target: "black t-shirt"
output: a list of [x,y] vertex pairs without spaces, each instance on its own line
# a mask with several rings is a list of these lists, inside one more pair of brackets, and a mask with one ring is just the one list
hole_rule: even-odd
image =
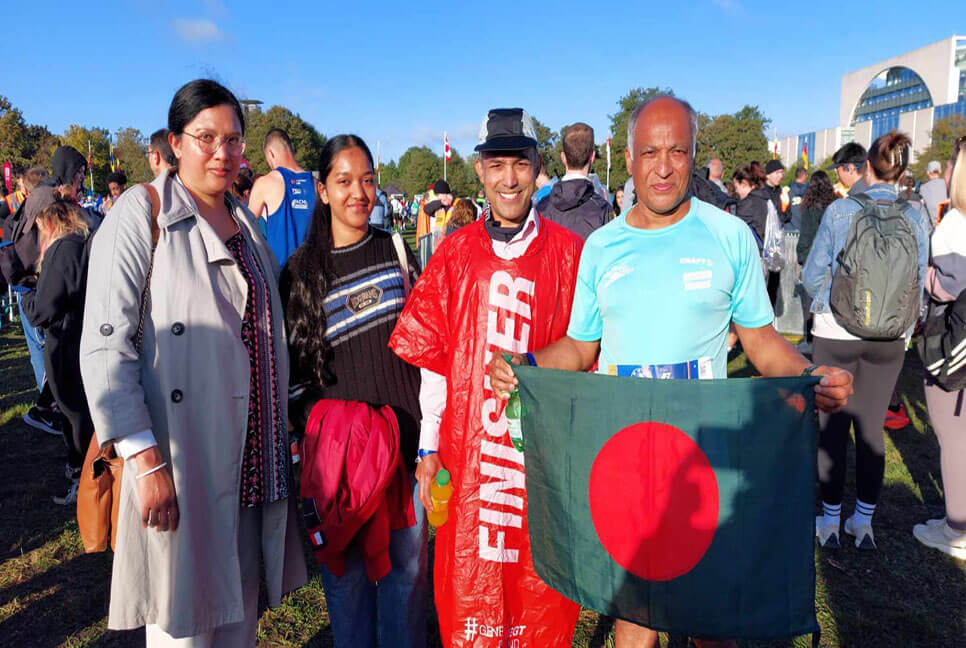
[[[318,334],[325,335],[330,352],[326,367],[331,375],[330,384],[321,387],[316,379],[296,365],[297,354],[293,353],[291,384],[308,383],[306,393],[292,406],[296,414],[319,397],[367,402],[375,406],[389,405],[393,408],[399,424],[402,456],[410,470],[414,466],[418,445],[420,414],[418,396],[420,381],[419,369],[404,362],[389,349],[388,342],[405,302],[402,270],[390,233],[371,227],[368,234],[356,244],[331,252],[332,273],[323,307],[326,313],[326,331]],[[414,285],[418,272],[418,263],[407,245],[406,249],[410,272],[410,285]],[[282,296],[287,306],[291,282],[290,267],[286,266],[282,282]]]

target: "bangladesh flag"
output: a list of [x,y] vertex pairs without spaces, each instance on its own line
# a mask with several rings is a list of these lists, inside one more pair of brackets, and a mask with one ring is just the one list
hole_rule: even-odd
[[814,605],[814,488],[816,472],[816,422],[813,390],[817,377],[710,380],[658,380],[616,377],[515,366],[523,408],[528,516],[535,571],[551,588],[591,609],[656,629],[706,638],[766,639],[781,638],[818,631]]

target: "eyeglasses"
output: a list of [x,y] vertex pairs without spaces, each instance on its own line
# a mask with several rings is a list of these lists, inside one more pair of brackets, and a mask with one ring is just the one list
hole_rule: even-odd
[[221,138],[217,137],[210,133],[204,133],[197,135],[185,131],[184,134],[189,136],[196,140],[200,149],[206,154],[213,155],[224,145],[229,155],[240,155],[245,151],[246,143],[244,137],[237,135],[231,135]]

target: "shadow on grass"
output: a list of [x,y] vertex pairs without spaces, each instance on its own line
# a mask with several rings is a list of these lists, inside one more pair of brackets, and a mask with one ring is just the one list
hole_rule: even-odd
[[0,473],[0,562],[31,552],[60,537],[67,528],[75,527],[75,506],[57,506],[50,498],[55,495],[63,495],[69,483],[64,475],[65,449],[63,439],[42,433],[15,419],[4,424],[0,442],[0,456],[16,459],[6,462]]
[[939,446],[933,430],[925,400],[923,382],[924,370],[916,350],[907,352],[897,388],[900,397],[912,422],[909,426],[900,430],[886,432],[899,454],[922,498],[922,502],[917,502],[921,522],[930,518],[939,518],[945,515],[939,459]]
[[[823,622],[823,646],[958,646],[966,635],[966,616],[963,612],[963,603],[966,599],[966,571],[963,563],[920,544],[912,534],[913,526],[929,518],[943,516],[938,444],[929,425],[922,383],[923,369],[915,351],[909,351],[896,389],[914,423],[901,430],[885,432],[898,454],[887,451],[886,477],[873,521],[878,550],[867,553],[856,549],[850,536],[842,535],[843,548],[833,551],[818,549],[816,557],[820,580],[824,582],[828,610],[832,623]],[[854,443],[850,442],[845,501],[841,519],[851,516],[855,498]]]
[[851,536],[843,535],[843,547],[838,550],[820,550],[817,555],[819,576],[825,584],[828,607],[836,630],[823,636],[822,646],[958,646],[966,634],[966,620],[963,613],[963,602],[966,598],[966,578],[961,565],[951,558],[919,544],[911,534],[913,525],[921,521],[916,496],[910,488],[901,484],[888,484],[882,490],[875,518],[877,551],[865,552],[855,549]]
[[[81,554],[58,564],[34,576],[27,581],[7,588],[0,595],[0,605],[6,606],[18,602],[24,605],[0,623],[0,635],[5,646],[58,646],[70,635],[81,629],[97,624],[105,616],[110,577],[110,554]],[[101,639],[119,645],[129,645],[143,639],[143,632],[132,631],[125,633],[115,633]]]

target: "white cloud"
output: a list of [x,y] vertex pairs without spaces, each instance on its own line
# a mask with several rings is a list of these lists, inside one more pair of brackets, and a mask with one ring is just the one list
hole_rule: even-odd
[[174,30],[182,40],[191,43],[220,42],[225,39],[225,35],[213,21],[206,19],[186,19],[182,18],[173,20]]

